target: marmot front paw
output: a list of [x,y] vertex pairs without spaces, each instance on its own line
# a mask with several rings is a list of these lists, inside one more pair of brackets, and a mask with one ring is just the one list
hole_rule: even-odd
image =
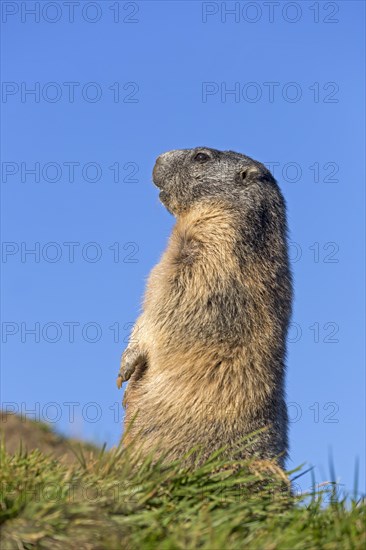
[[118,389],[121,389],[122,383],[130,379],[131,376],[135,370],[140,354],[137,347],[127,347],[123,353],[121,359],[121,364],[118,376],[116,381]]

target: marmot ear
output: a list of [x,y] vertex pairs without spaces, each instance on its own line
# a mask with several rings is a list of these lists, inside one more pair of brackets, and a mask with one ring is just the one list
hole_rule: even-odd
[[251,166],[247,166],[247,167],[241,169],[237,176],[239,181],[239,182],[244,183],[248,182],[249,180],[253,178],[254,175],[258,173],[257,169],[255,167]]
[[242,181],[245,181],[247,179],[248,173],[248,169],[244,169],[240,171],[239,176]]

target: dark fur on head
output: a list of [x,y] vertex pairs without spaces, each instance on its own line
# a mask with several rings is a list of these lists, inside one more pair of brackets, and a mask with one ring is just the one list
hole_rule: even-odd
[[279,198],[280,194],[277,184],[268,169],[262,164],[244,155],[231,151],[221,151],[204,147],[198,147],[193,149],[175,150],[165,153],[158,157],[153,172],[153,181],[160,190],[161,201],[172,214],[177,215],[190,208],[198,201],[205,201],[215,198],[225,199],[235,204],[246,205],[250,207],[251,202],[255,208],[258,201],[258,194]]

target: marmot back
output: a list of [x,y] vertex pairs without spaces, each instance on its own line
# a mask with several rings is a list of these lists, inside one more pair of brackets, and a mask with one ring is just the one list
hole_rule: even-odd
[[203,448],[202,460],[221,447],[228,445],[227,455],[231,456],[241,438],[261,428],[267,427],[243,453],[267,459],[276,458],[282,467],[287,453],[287,413],[284,390],[286,338],[291,311],[292,291],[287,249],[285,204],[275,179],[262,164],[242,154],[200,147],[165,153],[157,159],[153,173],[154,184],[160,189],[160,200],[177,219],[165,253],[150,274],[141,315],[137,321],[128,346],[123,355],[118,383],[130,379],[125,395],[126,425],[136,416],[129,435],[136,438],[145,453],[156,447],[173,459],[180,458],[195,445]]

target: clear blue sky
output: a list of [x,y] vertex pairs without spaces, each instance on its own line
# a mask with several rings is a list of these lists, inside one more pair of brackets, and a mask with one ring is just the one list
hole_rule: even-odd
[[[242,152],[272,166],[287,201],[295,288],[294,314],[289,343],[287,389],[291,423],[289,468],[305,462],[316,466],[317,481],[329,480],[328,457],[331,448],[339,481],[352,489],[356,456],[364,463],[365,382],[364,377],[364,105],[364,2],[282,2],[270,12],[267,3],[240,2],[237,15],[220,14],[220,2],[118,2],[102,2],[74,4],[74,15],[63,2],[2,2],[3,112],[2,163],[3,321],[2,402],[15,404],[19,411],[38,409],[42,420],[56,419],[55,425],[64,433],[116,444],[121,432],[121,394],[114,383],[130,326],[137,316],[146,278],[164,249],[174,221],[159,202],[150,178],[155,158],[164,151],[201,145]],[[303,491],[312,483],[308,476],[300,481]]]

